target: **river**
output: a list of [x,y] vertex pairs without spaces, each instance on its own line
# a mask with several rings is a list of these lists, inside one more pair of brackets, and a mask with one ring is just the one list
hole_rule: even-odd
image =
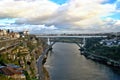
[[49,54],[47,60],[47,61],[44,65],[48,72],[50,77],[50,80],[120,80],[120,74],[119,72],[114,70],[107,66],[93,61],[85,58],[84,56],[80,55],[79,47],[76,44],[72,43],[56,43],[55,45],[54,43],[53,49]]

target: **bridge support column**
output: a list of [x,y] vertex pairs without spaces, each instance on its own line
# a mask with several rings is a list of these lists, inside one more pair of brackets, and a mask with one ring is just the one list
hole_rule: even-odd
[[47,44],[50,45],[51,45],[50,38],[47,39]]
[[86,40],[84,36],[83,41],[83,46],[84,48],[86,44]]

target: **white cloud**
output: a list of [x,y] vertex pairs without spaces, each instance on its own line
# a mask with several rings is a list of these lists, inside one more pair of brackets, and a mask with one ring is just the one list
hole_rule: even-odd
[[120,20],[117,20],[115,24],[115,26],[119,26],[120,28]]
[[[108,21],[103,21],[101,18],[101,17],[110,15],[114,12],[118,10],[116,10],[116,5],[114,4],[103,4],[101,3],[108,1],[106,0],[70,0],[69,2],[62,5],[59,5],[52,2],[48,0],[4,0],[0,1],[0,17],[4,18],[7,17],[14,18],[18,18],[18,20],[16,20],[16,24],[31,24],[31,25],[29,28],[34,30],[36,28],[32,28],[35,26],[31,26],[33,25],[43,25],[50,26],[49,29],[55,29],[56,27],[62,29],[60,28],[79,29],[86,29],[91,31],[93,28],[93,32],[95,29],[102,30],[100,31],[105,30],[112,27],[104,27],[107,26],[111,26],[108,24],[115,24]],[[44,26],[42,29],[48,29],[48,28]],[[37,27],[38,30],[41,30],[41,28],[42,27]],[[53,26],[50,25],[55,25]],[[118,24],[117,22],[116,24]]]
[[3,29],[9,29],[15,31],[20,31],[29,30],[31,34],[32,33],[37,33],[45,31],[53,31],[58,29],[53,25],[52,26],[38,25],[24,25],[26,24],[19,25],[13,24],[15,25],[10,25],[4,26],[6,25],[0,25],[1,27],[0,28]]
[[57,4],[51,2],[47,0],[36,0],[31,2],[30,0],[29,2],[26,0],[27,1],[23,0],[16,1],[12,0],[3,0],[5,1],[1,1],[0,4],[1,8],[0,6],[0,12],[2,13],[0,13],[3,17],[7,17],[5,16],[10,17],[16,17],[20,18],[33,19],[39,17],[41,18],[45,16],[51,16],[56,9],[57,9],[58,5],[55,5]]

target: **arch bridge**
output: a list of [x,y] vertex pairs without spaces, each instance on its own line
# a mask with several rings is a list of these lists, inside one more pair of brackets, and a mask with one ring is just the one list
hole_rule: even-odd
[[89,38],[104,38],[108,37],[104,35],[100,36],[96,35],[95,37],[95,35],[91,35],[87,36],[88,35],[80,36],[43,36],[37,35],[36,37],[40,38],[44,38],[47,39],[47,44],[50,45],[53,43],[58,42],[64,42],[71,43],[75,43],[80,47],[84,47],[86,44],[86,39]]

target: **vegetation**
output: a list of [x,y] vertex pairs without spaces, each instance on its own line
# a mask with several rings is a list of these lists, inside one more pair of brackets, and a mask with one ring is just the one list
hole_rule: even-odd
[[119,54],[120,50],[120,45],[118,46],[113,46],[109,47],[109,46],[102,45],[99,43],[102,39],[101,38],[97,39],[96,39],[90,38],[92,39],[87,39],[87,42],[85,43],[87,43],[85,47],[88,52],[98,55],[107,57],[114,60],[119,61],[120,61],[120,52]]
[[26,75],[26,80],[31,80],[30,76],[27,71],[24,71],[25,77]]
[[[34,37],[36,36],[27,36],[24,38],[20,38],[21,43],[20,41],[19,45],[16,46],[8,52],[4,52],[4,55],[2,52],[0,55],[0,65],[13,64],[15,64],[22,67],[24,69],[24,73],[26,77],[26,80],[36,80],[36,75],[37,71],[36,67],[37,69],[36,61],[42,52],[43,50],[43,46],[44,48],[46,44],[45,44],[43,40],[39,40],[36,38]],[[8,77],[4,75],[0,75],[0,80],[15,80],[11,78],[8,79]]]

